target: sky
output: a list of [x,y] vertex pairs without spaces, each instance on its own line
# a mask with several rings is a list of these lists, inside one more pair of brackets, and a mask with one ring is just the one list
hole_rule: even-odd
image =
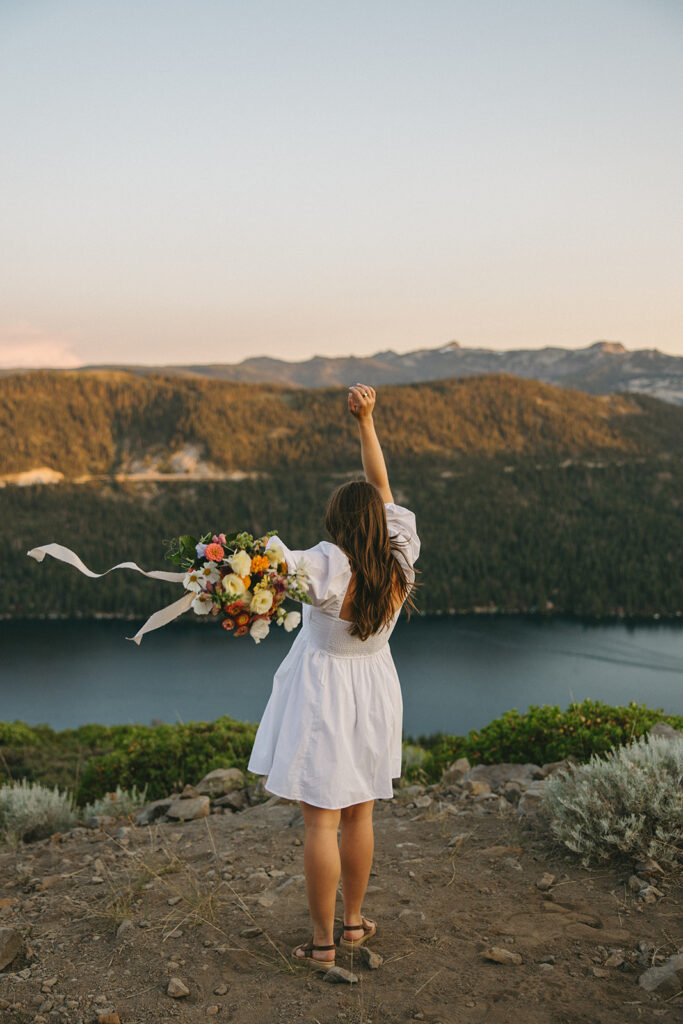
[[234,362],[257,354],[289,359],[440,347],[454,339],[467,348],[583,347],[603,338],[683,356],[683,60],[683,4],[674,0],[236,0],[0,0],[0,366],[73,366],[96,363]]

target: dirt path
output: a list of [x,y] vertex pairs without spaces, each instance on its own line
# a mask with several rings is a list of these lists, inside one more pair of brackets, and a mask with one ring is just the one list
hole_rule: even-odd
[[[309,935],[303,875],[303,826],[297,805],[271,802],[236,814],[218,814],[186,823],[88,831],[0,853],[0,927],[16,927],[25,937],[25,949],[0,976],[0,1020],[5,1024],[92,1023],[102,1014],[117,1014],[121,1024],[161,1024],[172,1021],[232,1021],[243,1024],[426,1022],[508,1024],[666,1024],[683,1019],[683,996],[650,995],[637,984],[640,973],[683,949],[680,877],[656,883],[663,895],[654,903],[643,903],[627,886],[631,865],[586,871],[548,842],[536,826],[521,819],[512,805],[493,809],[444,800],[423,809],[384,801],[376,806],[376,856],[364,913],[378,921],[378,934],[368,945],[385,959],[375,971],[339,952],[336,962],[358,975],[356,985],[325,983],[323,975],[291,964],[290,949]],[[496,963],[481,957],[492,946],[521,955],[521,963]],[[190,993],[178,999],[166,994],[170,978],[180,978]],[[541,891],[536,885],[546,871],[556,877],[549,891]]]

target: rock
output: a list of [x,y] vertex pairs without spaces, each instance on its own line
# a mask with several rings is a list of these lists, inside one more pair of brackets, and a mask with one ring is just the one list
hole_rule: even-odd
[[399,920],[402,920],[410,924],[419,923],[426,921],[425,914],[421,911],[414,910],[410,908],[405,908],[399,912],[398,916]]
[[401,787],[397,792],[396,795],[406,801],[412,801],[424,793],[424,787],[419,785],[410,785]]
[[182,998],[188,996],[190,993],[189,989],[181,979],[177,977],[172,977],[169,981],[166,994],[173,998]]
[[683,732],[677,730],[669,724],[662,721],[659,721],[652,726],[648,731],[648,736],[662,736],[668,738],[674,739],[678,738],[683,739]]
[[535,780],[529,786],[522,795],[517,806],[517,812],[522,815],[527,816],[538,814],[541,809],[543,793],[547,784],[547,780]]
[[369,969],[374,970],[380,968],[384,961],[381,955],[369,949],[367,946],[363,945],[358,950],[361,960]]
[[122,939],[135,932],[135,927],[131,919],[124,919],[120,924],[116,932],[116,939]]
[[546,891],[550,889],[553,884],[555,880],[555,875],[545,872],[541,877],[536,884],[537,888],[542,891]]
[[445,769],[442,775],[441,784],[444,786],[450,786],[461,782],[464,776],[470,771],[471,767],[469,760],[465,757],[458,759]]
[[555,965],[555,959],[554,955],[550,954],[542,957],[537,961],[538,964],[543,965]]
[[245,784],[245,778],[243,772],[237,768],[229,768],[227,769],[215,769],[204,776],[196,786],[197,793],[202,795],[221,796],[237,789],[241,789]]
[[508,781],[514,781],[525,785],[534,779],[544,778],[543,770],[537,765],[530,763],[521,764],[509,763],[487,765],[477,765],[468,772],[465,779],[465,784],[469,781],[483,781],[487,783],[491,791],[501,792]]
[[452,847],[459,848],[463,844],[465,840],[471,837],[472,833],[468,831],[464,831],[453,836],[448,843],[448,847]]
[[242,810],[247,806],[248,802],[247,794],[241,790],[235,790],[215,800],[212,804],[216,807],[228,807],[234,810]]
[[262,929],[257,926],[252,926],[241,930],[239,934],[241,937],[248,938],[252,938],[256,937],[262,933]]
[[482,779],[477,779],[467,778],[464,783],[466,791],[473,795],[488,794],[492,792],[491,788],[488,782]]
[[647,882],[634,874],[629,877],[628,882],[628,888],[633,892],[638,893],[642,890],[647,886]]
[[177,904],[181,901],[182,897],[178,895],[166,899],[169,906],[173,906]]
[[683,988],[683,953],[672,956],[663,966],[652,967],[639,976],[638,983],[645,991],[664,995],[675,994]]
[[136,825],[143,826],[150,824],[153,821],[165,814],[172,801],[171,797],[154,801],[146,805],[139,811],[138,811],[133,819]]
[[541,766],[541,770],[544,778],[559,771],[569,771],[572,765],[571,761],[567,759],[563,759],[558,761],[547,763]]
[[330,983],[340,983],[353,984],[358,982],[358,977],[349,971],[335,965],[335,966],[325,971],[323,980]]
[[229,991],[229,987],[226,983],[222,983],[214,988],[214,994],[221,995],[225,995]]
[[116,818],[108,815],[94,815],[87,818],[84,822],[85,827],[92,830],[100,828],[104,826],[112,825],[116,823]]
[[518,953],[508,949],[500,947],[492,947],[480,953],[480,957],[484,959],[493,961],[502,964],[520,964],[524,962],[522,956]]
[[506,857],[502,862],[502,866],[506,868],[511,870],[522,871],[523,868],[520,862],[514,857]]
[[662,897],[665,894],[652,885],[647,885],[639,891],[638,896],[639,900],[646,903],[653,903],[657,902],[657,899]]
[[618,951],[612,951],[605,961],[604,966],[608,968],[616,968],[621,966],[626,961],[622,953]]
[[609,971],[597,966],[592,966],[592,973],[594,977],[601,978],[609,977]]
[[202,795],[196,787],[187,783],[180,794],[180,799],[194,799]]
[[414,803],[417,808],[426,808],[430,806],[433,802],[432,798],[425,794],[415,798]]
[[10,927],[0,928],[0,970],[2,970],[14,960],[22,950],[23,946],[23,941],[20,933],[17,929]]
[[203,795],[193,798],[183,798],[182,796],[174,799],[165,813],[171,818],[185,821],[198,819],[209,815],[210,809],[210,800],[208,796]]
[[522,786],[518,780],[511,780],[506,782],[502,791],[503,795],[508,802],[517,804],[522,793]]

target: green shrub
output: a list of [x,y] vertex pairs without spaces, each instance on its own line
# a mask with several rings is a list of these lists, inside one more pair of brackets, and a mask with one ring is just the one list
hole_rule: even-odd
[[28,842],[47,837],[55,832],[67,830],[76,824],[77,819],[71,794],[67,791],[60,791],[57,787],[53,789],[23,779],[0,787],[0,838],[6,841],[21,840]]
[[550,832],[567,847],[580,855],[584,867],[594,860],[605,860],[618,853],[641,859],[653,858],[661,863],[673,866],[683,860],[683,739],[652,736],[609,751],[604,760],[594,754],[586,764],[560,771],[549,779],[540,804],[548,815]]
[[159,799],[185,783],[195,783],[208,772],[216,768],[238,767],[246,769],[257,727],[222,716],[214,722],[191,722],[174,725],[140,726],[131,727],[123,742],[121,733],[113,739],[113,749],[103,755],[91,758],[83,770],[78,791],[78,803],[95,800],[119,786],[126,788],[146,786],[147,800]]
[[465,736],[439,734],[432,737],[421,737],[419,741],[428,751],[429,756],[418,770],[408,771],[408,777],[419,777],[437,782],[445,768],[457,758],[467,756],[471,763],[529,762],[541,764],[568,758],[585,762],[594,754],[604,753],[613,746],[620,746],[642,735],[657,721],[666,721],[675,728],[683,729],[683,716],[670,715],[633,702],[627,706],[613,706],[589,699],[580,703],[572,702],[564,712],[559,706],[530,706],[527,712],[522,714],[512,709],[479,730],[472,730]]

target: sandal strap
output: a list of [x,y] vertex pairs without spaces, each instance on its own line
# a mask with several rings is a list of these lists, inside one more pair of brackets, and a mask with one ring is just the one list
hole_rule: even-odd
[[326,951],[332,950],[336,949],[336,944],[330,945],[310,945],[311,950]]
[[361,930],[365,931],[370,930],[362,923],[358,925],[349,925],[344,923],[342,927],[346,930]]

